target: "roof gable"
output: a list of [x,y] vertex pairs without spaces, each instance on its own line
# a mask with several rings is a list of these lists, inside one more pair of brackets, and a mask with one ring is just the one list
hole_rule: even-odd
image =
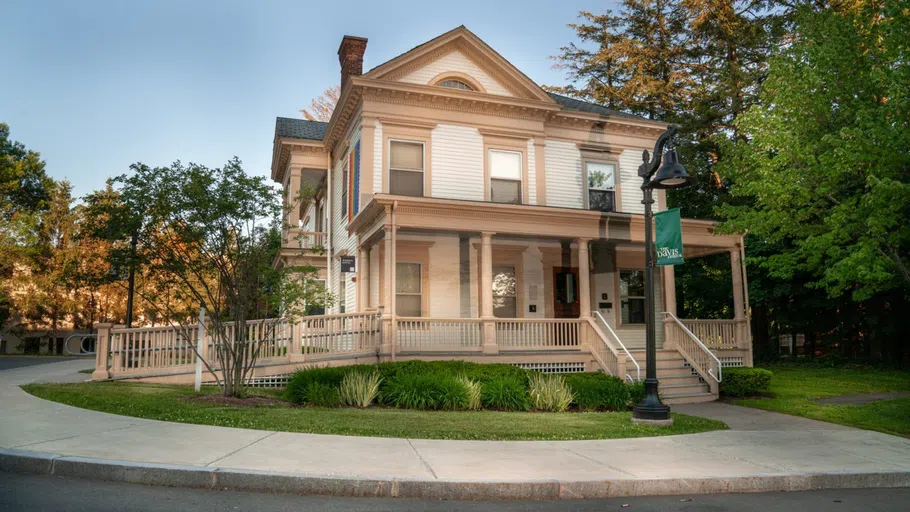
[[427,85],[431,85],[448,74],[469,77],[484,88],[483,92],[490,94],[536,100],[553,103],[553,99],[539,86],[464,26],[461,26],[434,39],[416,47],[370,70],[363,77]]

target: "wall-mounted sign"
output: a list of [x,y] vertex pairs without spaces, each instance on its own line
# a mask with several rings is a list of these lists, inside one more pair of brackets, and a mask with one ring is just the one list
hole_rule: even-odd
[[355,256],[341,256],[340,259],[341,273],[351,273],[356,271],[356,260]]

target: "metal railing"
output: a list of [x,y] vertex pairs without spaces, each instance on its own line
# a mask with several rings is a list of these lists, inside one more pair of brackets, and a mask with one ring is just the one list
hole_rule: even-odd
[[[717,392],[717,386],[722,380],[722,367],[719,360],[708,347],[671,312],[663,312],[672,321],[670,325],[677,327],[673,329],[667,329],[666,335],[669,340],[692,367],[711,386],[712,392]],[[709,377],[716,382],[710,383]]]
[[626,360],[632,362],[636,369],[636,376],[634,380],[632,378],[627,372],[626,376],[630,381],[641,381],[641,375],[640,377],[641,370],[640,366],[614,330],[607,322],[599,311],[592,311],[593,315],[599,326],[603,326],[612,338],[626,355]]

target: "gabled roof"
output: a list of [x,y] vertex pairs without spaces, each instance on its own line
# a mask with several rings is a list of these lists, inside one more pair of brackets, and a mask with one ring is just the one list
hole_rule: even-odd
[[282,117],[276,118],[275,138],[292,138],[312,140],[322,140],[328,126],[328,122],[314,121]]
[[598,104],[569,97],[549,92],[548,95],[555,101],[561,105],[564,109],[591,113],[614,117],[620,117],[648,121],[654,121],[642,116],[631,114],[608,108]]
[[[481,39],[463,25],[462,25],[431,40],[417,46],[373,68],[363,75],[366,78],[374,78],[383,79],[394,75],[399,71],[426,57],[433,57],[435,51],[444,51],[448,47],[460,45],[460,49],[467,50],[471,53],[468,57],[473,60],[486,61],[477,63],[481,65],[488,64],[490,68],[496,69],[499,81],[509,82],[501,84],[508,88],[516,88],[523,93],[518,95],[546,102],[553,101],[541,87]],[[436,56],[441,57],[441,53]]]

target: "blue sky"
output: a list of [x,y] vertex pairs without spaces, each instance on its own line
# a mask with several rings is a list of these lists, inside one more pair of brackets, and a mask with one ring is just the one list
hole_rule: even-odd
[[2,35],[4,76],[0,81],[0,120],[10,124],[12,138],[41,153],[52,177],[70,179],[78,196],[103,186],[105,178],[127,172],[129,164],[139,161],[151,165],[166,165],[177,159],[217,167],[236,154],[250,174],[268,175],[275,116],[299,117],[298,109],[308,106],[312,98],[339,81],[337,49],[343,34],[369,37],[364,66],[366,70],[463,23],[539,84],[563,84],[564,76],[548,57],[574,38],[566,24],[575,21],[579,10],[601,11],[615,6],[615,1],[467,0],[456,2],[404,1],[232,1],[156,0],[151,2],[95,1],[3,0],[0,31]]

